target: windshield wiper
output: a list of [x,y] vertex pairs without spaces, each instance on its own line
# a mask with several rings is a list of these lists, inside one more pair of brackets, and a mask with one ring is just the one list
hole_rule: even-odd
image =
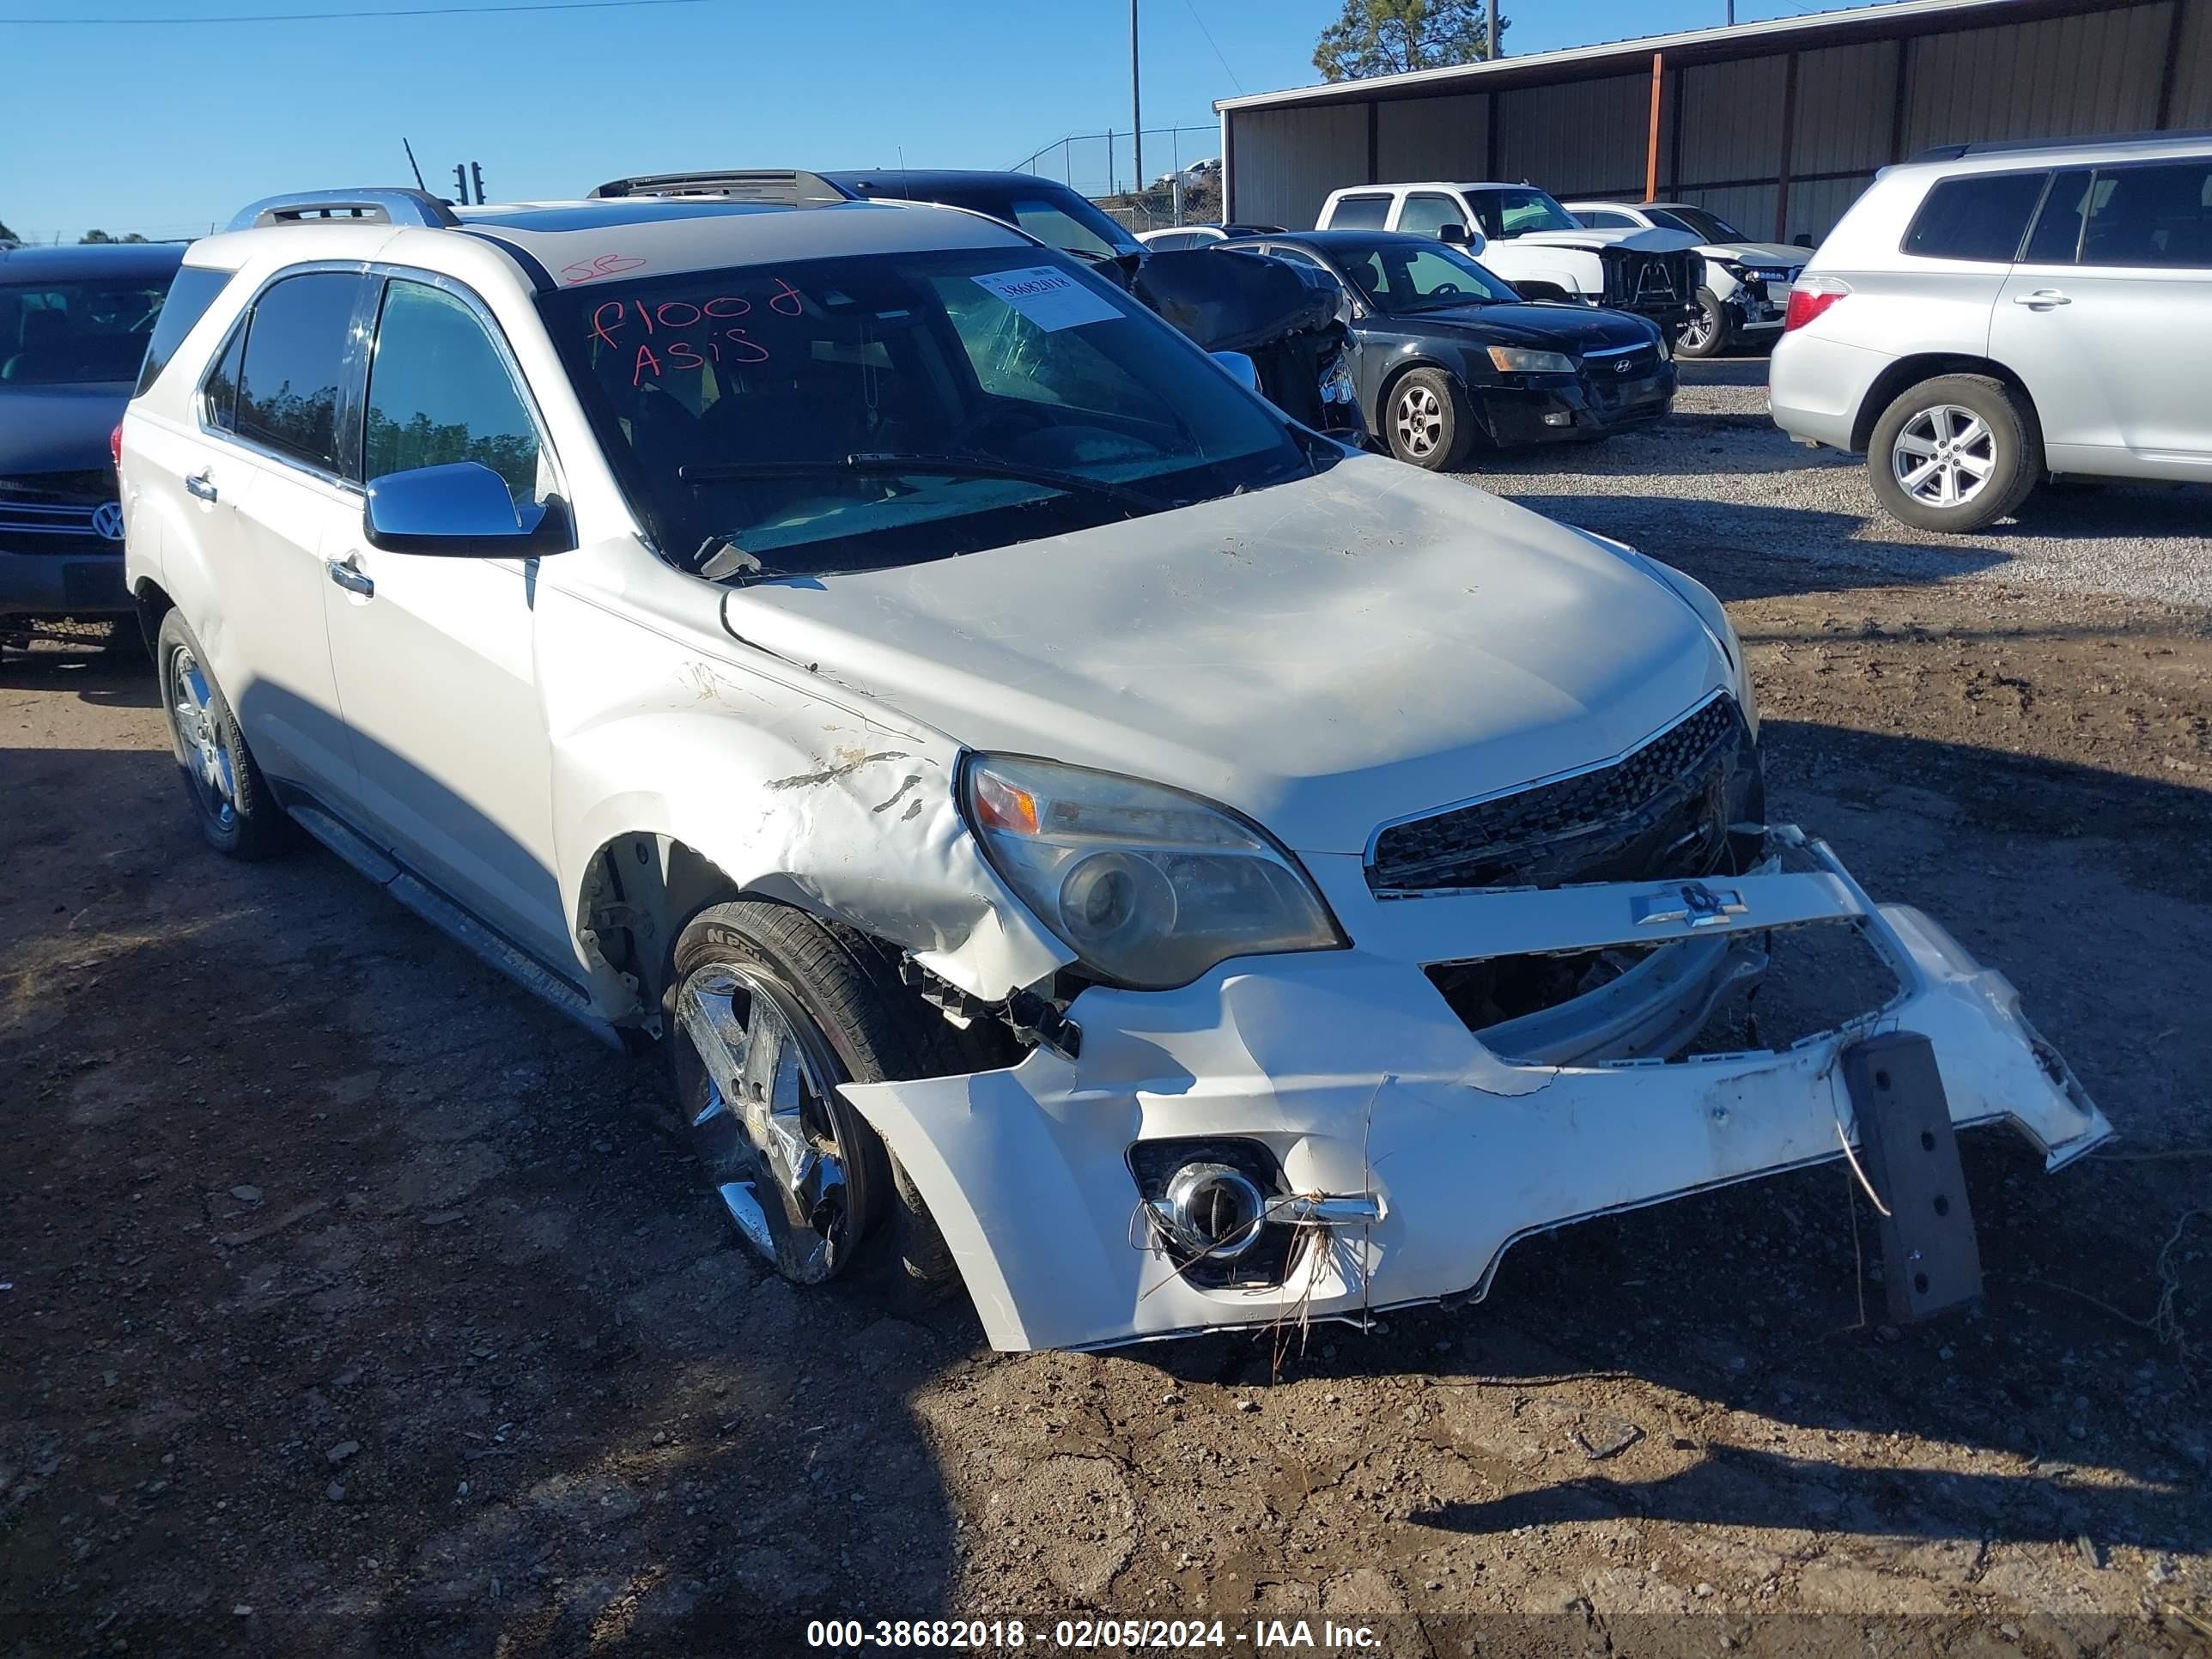
[[1147,513],[1161,511],[1171,503],[1128,487],[1057,470],[1028,466],[980,456],[930,453],[854,453],[837,460],[765,462],[721,462],[685,465],[678,469],[678,479],[690,484],[804,474],[844,473],[884,475],[910,474],[1004,480],[1036,484],[1073,494],[1088,494]]

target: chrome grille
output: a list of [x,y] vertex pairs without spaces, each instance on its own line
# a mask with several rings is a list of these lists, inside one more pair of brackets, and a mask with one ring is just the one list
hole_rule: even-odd
[[100,535],[93,522],[99,507],[117,499],[115,474],[102,469],[81,471],[0,477],[0,550],[23,553],[91,553],[120,550],[120,544]]
[[1366,872],[1370,888],[1378,893],[1532,885],[1708,873],[1726,856],[1729,825],[1739,810],[1757,811],[1745,797],[1757,785],[1758,764],[1749,731],[1731,697],[1719,693],[1684,718],[1613,762],[1383,829],[1376,838]]

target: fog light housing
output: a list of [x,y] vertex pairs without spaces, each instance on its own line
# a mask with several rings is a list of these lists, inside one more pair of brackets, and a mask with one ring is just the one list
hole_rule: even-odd
[[1248,1252],[1260,1239],[1267,1218],[1267,1198],[1250,1177],[1227,1164],[1201,1159],[1182,1164],[1170,1176],[1164,1196],[1154,1203],[1155,1212],[1172,1239],[1187,1252],[1214,1261],[1231,1261]]
[[1559,427],[1571,426],[1572,421],[1572,416],[1571,411],[1555,411],[1543,414],[1542,422],[1549,426]]

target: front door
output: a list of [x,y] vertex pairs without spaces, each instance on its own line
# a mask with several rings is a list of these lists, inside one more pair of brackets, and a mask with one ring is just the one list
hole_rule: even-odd
[[[323,548],[330,647],[360,778],[365,830],[386,841],[404,862],[547,965],[578,976],[552,852],[550,747],[537,686],[533,612],[536,561],[391,552],[370,547],[360,514],[333,529]],[[376,322],[365,398],[361,476],[370,489],[389,474],[459,461],[477,461],[502,476],[520,505],[551,494],[550,461],[502,340],[475,301],[441,280],[392,277],[386,283]]]
[[2065,171],[2056,176],[2023,254],[2003,285],[1991,326],[1990,356],[2020,374],[2035,404],[2051,471],[2095,473],[2212,473],[2212,156],[2188,161]]

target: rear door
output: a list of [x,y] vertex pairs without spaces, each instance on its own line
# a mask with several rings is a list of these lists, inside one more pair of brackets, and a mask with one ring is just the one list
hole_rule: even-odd
[[[549,745],[536,684],[533,614],[537,560],[397,553],[369,546],[358,509],[324,544],[331,574],[321,588],[333,664],[361,781],[362,826],[437,886],[550,967],[571,968],[574,959],[554,868]],[[462,461],[478,461],[502,477],[520,507],[556,494],[550,452],[502,337],[477,298],[443,277],[392,275],[373,297],[374,325],[357,460],[366,486],[393,473]]]
[[332,526],[358,518],[362,498],[345,476],[341,434],[355,403],[361,362],[355,323],[367,280],[356,270],[311,270],[279,276],[261,291],[216,360],[200,390],[200,418],[207,440],[182,486],[193,499],[217,593],[210,614],[195,620],[228,698],[262,769],[336,804],[351,800],[356,781],[324,626],[322,543]]
[[2188,160],[2061,172],[2051,184],[2024,252],[2004,283],[1991,327],[1990,356],[2019,373],[2035,402],[2051,470],[2212,477],[2212,155]]

